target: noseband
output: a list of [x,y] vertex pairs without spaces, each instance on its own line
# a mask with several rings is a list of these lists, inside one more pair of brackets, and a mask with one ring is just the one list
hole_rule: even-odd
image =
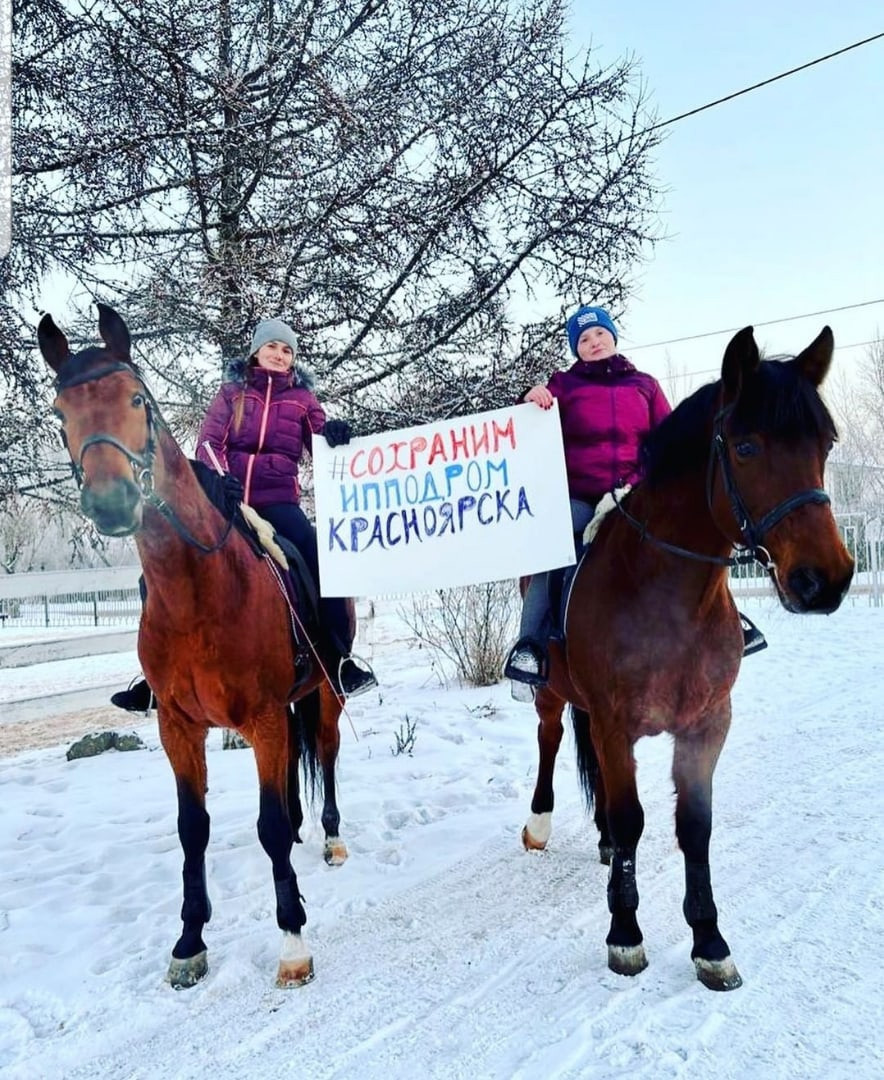
[[[153,469],[157,446],[156,429],[168,430],[161,417],[156,400],[129,363],[117,361],[66,379],[60,374],[55,381],[55,390],[60,393],[73,387],[97,380],[118,372],[126,372],[136,378],[144,395],[147,432],[145,447],[141,452],[135,452],[114,436],[103,432],[90,435],[82,443],[78,460],[71,459],[71,468],[78,487],[82,488],[85,476],[83,461],[87,448],[102,444],[109,445],[124,455],[132,469],[134,481],[143,499],[157,510],[186,542],[206,554],[216,552],[225,542],[233,526],[233,515],[227,519],[226,529],[217,543],[208,546],[196,538],[183,523],[174,510],[155,490]],[[64,431],[62,431],[62,441],[66,449],[70,452]]]

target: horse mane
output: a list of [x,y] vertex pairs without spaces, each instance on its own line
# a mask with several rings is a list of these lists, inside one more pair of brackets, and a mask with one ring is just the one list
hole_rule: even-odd
[[[837,430],[833,419],[813,383],[802,374],[791,358],[763,360],[755,372],[745,378],[730,421],[731,434],[756,433],[773,436],[789,441],[809,437],[824,438],[830,441],[837,439]],[[672,413],[644,437],[641,454],[644,475],[649,485],[656,485],[706,463],[709,453],[713,422],[721,397],[721,379],[703,386],[679,403]]]

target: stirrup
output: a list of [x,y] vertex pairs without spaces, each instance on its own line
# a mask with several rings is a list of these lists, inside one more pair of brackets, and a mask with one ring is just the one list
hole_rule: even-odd
[[351,654],[341,658],[338,666],[337,677],[337,688],[347,698],[356,697],[378,686],[377,680],[371,667],[360,657]]
[[760,651],[768,647],[768,643],[764,635],[752,622],[747,616],[740,612],[738,612],[740,618],[744,644],[742,656],[748,656]]
[[545,648],[534,639],[526,636],[519,639],[510,651],[504,667],[504,677],[531,686],[540,686],[546,684],[548,677],[548,658]]

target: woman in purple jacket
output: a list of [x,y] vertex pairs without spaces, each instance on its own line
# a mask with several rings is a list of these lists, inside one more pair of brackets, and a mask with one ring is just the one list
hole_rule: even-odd
[[[640,450],[643,437],[670,413],[671,408],[659,383],[651,376],[641,372],[617,350],[617,329],[606,309],[583,305],[567,321],[567,335],[576,362],[567,370],[554,373],[547,385],[534,385],[522,398],[548,410],[557,399],[560,413],[573,528],[577,547],[602,495],[641,479]],[[548,660],[545,642],[548,636],[548,574],[534,574],[524,598],[519,638],[506,661],[504,674],[515,681],[541,686],[547,679]],[[765,647],[763,635],[742,615],[747,653]]]
[[[298,470],[304,451],[311,452],[313,436],[322,434],[333,447],[350,442],[350,425],[344,420],[327,420],[323,409],[312,390],[312,380],[307,369],[294,363],[298,342],[292,329],[280,319],[261,320],[254,331],[248,359],[230,367],[231,380],[224,383],[209,406],[198,436],[197,457],[212,468],[220,467],[243,484],[243,500],[254,508],[280,533],[297,547],[318,586],[319,579],[316,531],[299,505],[300,489]],[[331,645],[340,655],[340,663],[332,674],[337,690],[351,697],[378,685],[372,672],[356,662],[350,654],[352,643],[346,599],[321,598],[321,623]],[[151,704],[151,691],[142,680],[126,691],[111,696],[113,703],[133,711],[145,711]]]
[[[608,312],[600,307],[581,306],[566,323],[570,347],[577,361],[567,370],[555,372],[546,385],[539,384],[529,389],[522,399],[549,410],[556,399],[559,405],[574,538],[579,538],[592,517],[596,505],[604,494],[640,478],[639,454],[642,437],[672,411],[661,387],[651,375],[640,372],[617,349],[617,330]],[[548,574],[534,574],[524,598],[519,639],[509,654],[504,675],[517,681],[538,685],[546,682],[548,661],[546,651],[548,598]]]

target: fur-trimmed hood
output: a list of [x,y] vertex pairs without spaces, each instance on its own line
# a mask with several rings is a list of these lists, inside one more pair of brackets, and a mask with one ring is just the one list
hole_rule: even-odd
[[[224,381],[245,385],[249,371],[255,368],[250,362],[252,358],[248,357],[229,362],[224,371]],[[296,361],[293,366],[292,373],[292,385],[303,388],[313,393],[315,386],[315,374],[308,366],[300,362]]]

